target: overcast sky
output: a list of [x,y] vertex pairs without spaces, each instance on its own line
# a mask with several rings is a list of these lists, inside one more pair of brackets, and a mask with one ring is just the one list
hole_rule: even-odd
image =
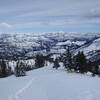
[[54,31],[79,32],[89,32],[93,31],[98,32],[100,31],[100,0],[0,0],[0,32],[50,32]]

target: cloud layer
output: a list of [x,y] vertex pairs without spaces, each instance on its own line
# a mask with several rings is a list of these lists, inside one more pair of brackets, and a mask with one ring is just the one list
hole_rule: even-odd
[[7,30],[12,28],[12,25],[5,23],[0,23],[0,30]]
[[58,30],[65,31],[100,31],[100,0],[0,0],[0,24],[0,30],[2,31],[7,29],[8,32],[8,28],[11,32],[11,30],[16,31],[26,31],[26,29],[29,31],[44,31],[42,30],[54,31]]

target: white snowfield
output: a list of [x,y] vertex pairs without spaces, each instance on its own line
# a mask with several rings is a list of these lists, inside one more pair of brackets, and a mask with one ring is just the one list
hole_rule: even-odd
[[100,100],[100,77],[92,77],[88,75],[77,74],[73,73],[67,73],[64,68],[59,68],[58,70],[54,69],[49,66],[47,67],[45,67],[28,72],[27,71],[27,76],[23,77],[20,77],[16,78],[15,76],[11,76],[6,78],[1,78],[0,81],[0,100]]

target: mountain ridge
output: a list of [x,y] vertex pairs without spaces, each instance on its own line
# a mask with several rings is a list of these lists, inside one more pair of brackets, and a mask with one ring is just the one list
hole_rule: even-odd
[[[100,33],[76,33],[58,32],[50,32],[42,33],[36,34],[38,33],[33,33],[29,32],[31,33],[4,33],[0,34],[0,58],[16,58],[18,57],[23,58],[32,57],[38,52],[42,52],[43,54],[47,54],[49,51],[49,53],[53,53],[57,52],[62,53],[65,51],[66,46],[70,46],[72,50],[76,53],[80,50],[80,51],[84,51],[86,55],[89,59],[94,59],[93,56],[95,53],[98,54],[100,49],[100,45],[99,47],[100,41]],[[93,54],[90,54],[93,52]]]

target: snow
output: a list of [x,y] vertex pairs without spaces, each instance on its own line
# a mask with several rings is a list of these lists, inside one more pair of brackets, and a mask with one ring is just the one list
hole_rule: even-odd
[[0,100],[100,100],[100,78],[96,76],[97,77],[92,77],[88,75],[77,74],[73,73],[67,73],[63,67],[62,67],[57,70],[50,67],[52,66],[45,67],[31,71],[27,73],[27,76],[23,77],[16,78],[15,76],[11,76],[9,77],[0,79]]
[[68,45],[75,44],[80,46],[86,43],[86,41],[74,41],[68,40],[64,42],[60,42],[55,45],[61,46],[64,45]]
[[100,50],[100,38],[95,40],[90,44],[90,45],[80,49],[82,50],[80,51],[85,51],[83,52],[87,55],[89,52],[94,52],[98,50]]
[[66,45],[70,44],[71,46],[72,43],[69,39],[68,41],[62,42],[57,43],[56,45]]

